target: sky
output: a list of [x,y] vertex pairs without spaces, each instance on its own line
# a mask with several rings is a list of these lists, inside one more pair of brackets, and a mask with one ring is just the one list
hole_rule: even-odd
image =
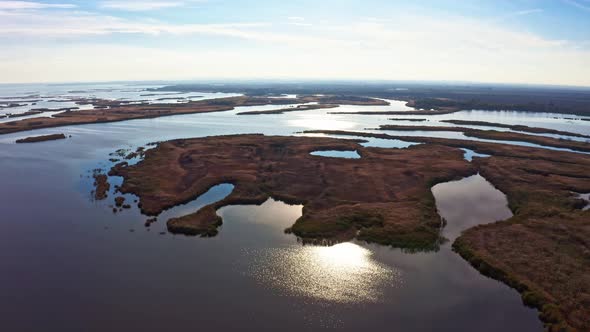
[[293,0],[289,1],[251,0],[100,0],[0,1],[0,83],[154,80],[206,80],[259,79],[459,81],[590,86],[590,0],[468,0],[408,1],[386,0]]

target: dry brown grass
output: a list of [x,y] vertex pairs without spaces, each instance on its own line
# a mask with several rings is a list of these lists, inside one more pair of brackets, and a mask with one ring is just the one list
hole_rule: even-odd
[[[430,189],[433,184],[473,174],[474,168],[462,158],[462,150],[436,145],[424,145],[402,150],[373,148],[364,148],[354,141],[325,138],[297,137],[273,137],[258,135],[237,135],[179,140],[162,143],[146,153],[145,160],[134,166],[115,168],[113,173],[125,177],[121,191],[137,194],[141,199],[141,209],[148,214],[157,214],[165,209],[194,199],[218,183],[234,183],[235,190],[224,200],[193,214],[168,221],[169,229],[176,232],[211,235],[220,221],[214,212],[221,206],[233,204],[260,204],[271,196],[289,202],[304,204],[303,215],[291,229],[295,234],[308,239],[348,240],[356,236],[364,240],[408,248],[434,249],[439,236],[440,219],[436,213]],[[314,150],[357,150],[362,159],[329,158],[309,155]]]

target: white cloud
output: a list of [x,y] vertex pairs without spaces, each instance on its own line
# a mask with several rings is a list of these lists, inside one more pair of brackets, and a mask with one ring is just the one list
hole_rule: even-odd
[[183,6],[186,3],[178,1],[104,1],[100,3],[100,8],[111,9],[129,11],[146,11]]
[[[46,15],[41,11],[0,11],[0,38],[11,38],[16,34],[20,40],[52,40],[56,37],[69,39],[66,53],[60,41],[52,45],[29,42],[20,44],[5,51],[0,62],[0,79],[7,81],[40,81],[142,79],[249,78],[253,77],[296,78],[330,78],[448,80],[590,85],[590,45],[546,38],[532,33],[512,30],[496,20],[478,20],[461,17],[426,17],[405,15],[385,20],[362,20],[337,24],[321,22],[305,29],[288,29],[280,24],[263,23],[179,24],[123,18],[73,11],[64,11],[58,15]],[[95,36],[104,36],[115,33],[151,35],[155,38],[167,38],[166,34],[185,35],[192,34],[241,39],[241,44],[229,41],[191,48],[190,43],[182,44],[182,51],[161,47],[141,48],[128,37],[125,45],[100,45],[92,42]],[[305,19],[287,19],[288,23],[306,23]],[[530,10],[511,14],[526,15],[537,11]]]
[[577,1],[575,0],[561,0],[564,2],[579,9],[590,12],[590,1],[586,0]]
[[512,13],[513,16],[519,16],[526,15],[543,12],[543,10],[538,8],[535,9],[523,10]]
[[296,16],[289,16],[291,17],[287,17],[287,24],[295,26],[312,26],[312,24],[307,22],[305,22],[305,18],[304,17]]
[[168,24],[156,21],[138,20],[128,20],[112,16],[81,12],[63,12],[58,15],[48,15],[41,11],[0,11],[0,36],[13,36],[17,35],[33,37],[49,37],[80,38],[99,35],[107,35],[117,33],[158,35],[166,33],[175,34],[204,34],[228,36],[243,38],[254,38],[249,31],[253,28],[264,26],[266,23],[235,23],[213,24]]
[[77,5],[69,4],[49,4],[36,2],[24,1],[0,1],[0,10],[16,10],[37,9],[60,8],[60,9],[75,8]]
[[543,10],[538,8],[533,9],[523,10],[508,13],[497,18],[492,21],[498,21],[507,20],[512,18],[516,18],[529,15],[541,13],[543,12]]

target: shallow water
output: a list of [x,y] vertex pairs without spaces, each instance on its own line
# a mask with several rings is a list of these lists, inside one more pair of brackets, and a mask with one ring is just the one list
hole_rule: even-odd
[[574,152],[584,154],[590,154],[589,152],[578,151],[567,148],[560,148],[551,146],[547,146],[523,141],[512,141],[502,140],[484,139],[468,136],[461,132],[449,131],[421,131],[417,130],[413,131],[379,130],[365,130],[372,133],[381,134],[385,133],[394,136],[407,136],[409,141],[413,137],[436,137],[461,140],[466,140],[513,145],[529,147],[540,148],[557,151]]
[[165,222],[169,219],[183,216],[194,212],[205,206],[221,200],[228,196],[234,190],[234,185],[230,184],[220,184],[210,188],[207,192],[201,195],[194,200],[185,204],[178,205],[174,207],[164,211],[156,217],[163,222]]
[[477,153],[474,151],[470,149],[464,148],[461,149],[465,152],[464,155],[465,160],[471,162],[475,156],[476,157],[483,158],[490,157],[490,155],[486,154]]
[[[94,108],[92,105],[79,105],[69,99],[76,98],[95,98],[111,100],[119,100],[134,103],[144,102],[149,103],[170,104],[226,97],[237,96],[241,94],[217,93],[192,93],[180,92],[176,93],[151,91],[149,89],[160,87],[163,85],[129,84],[113,84],[64,85],[22,85],[19,90],[19,86],[0,85],[0,104],[6,103],[8,100],[25,105],[11,108],[0,108],[0,116],[7,114],[20,114],[33,109],[44,108],[49,109],[78,108],[72,111]],[[0,118],[0,123],[39,117],[51,117],[64,111],[49,112],[16,118]],[[27,92],[23,93],[22,86],[27,86]]]
[[354,151],[346,151],[328,150],[324,150],[322,151],[314,151],[310,153],[311,155],[318,156],[334,158],[355,159],[360,159],[361,157],[356,150]]
[[587,202],[587,205],[581,209],[584,211],[590,210],[590,193],[586,193],[584,194],[578,194],[578,198],[583,200]]
[[[72,139],[17,146],[13,140],[32,135],[28,132],[0,136],[0,200],[3,212],[0,236],[0,309],[3,314],[2,328],[8,331],[58,330],[62,331],[147,330],[238,330],[249,329],[290,331],[331,327],[348,330],[397,328],[402,331],[453,331],[464,330],[491,331],[537,331],[542,329],[535,312],[523,306],[518,294],[504,285],[482,276],[451,250],[450,243],[443,244],[438,252],[408,253],[386,247],[355,242],[328,247],[302,246],[294,236],[283,233],[301,214],[301,207],[270,200],[260,206],[229,206],[217,211],[225,219],[218,236],[207,239],[172,235],[166,232],[165,219],[191,212],[228,195],[232,185],[216,186],[193,202],[165,211],[150,228],[144,226],[145,219],[136,207],[113,214],[112,209],[113,187],[106,201],[93,201],[90,196],[92,180],[89,171],[98,167],[109,168],[109,153],[121,148],[133,150],[150,142],[178,138],[243,133],[263,133],[271,135],[288,135],[307,129],[360,130],[386,123],[389,116],[332,115],[323,110],[246,117],[234,115],[239,111],[277,109],[270,107],[245,107],[226,112],[188,115],[38,130],[33,135],[66,132]],[[453,240],[464,228],[509,217],[504,196],[480,177],[475,176],[460,181],[437,185],[433,190],[441,214],[448,222],[442,234]],[[92,94],[119,98],[142,93],[138,87],[122,86],[108,92],[108,85],[99,85]],[[402,148],[415,144],[409,141],[368,139],[363,145]],[[3,88],[2,93],[34,92],[35,87]],[[91,88],[85,86],[59,86],[64,94]],[[564,120],[550,119],[547,123],[562,126]],[[509,120],[501,115],[491,121]],[[578,128],[587,132],[589,123]],[[386,109],[404,107],[396,103]],[[134,196],[126,195],[128,202],[133,202]],[[112,178],[112,186],[121,179]]]
[[319,137],[329,137],[352,140],[352,139],[361,141],[360,145],[366,147],[394,148],[403,149],[414,145],[418,145],[423,143],[409,142],[396,139],[383,139],[377,138],[356,136],[334,135],[307,133],[309,134],[297,134],[298,136]]
[[438,184],[431,189],[436,199],[436,204],[440,215],[447,220],[448,225],[444,228],[443,235],[450,240],[454,240],[459,236],[462,231],[477,225],[508,219],[513,215],[508,206],[508,202],[506,196],[487,181],[480,174],[472,176],[461,180]]
[[[421,122],[425,125],[430,125],[453,126],[450,123],[438,122],[444,120],[458,120],[481,121],[499,123],[511,125],[524,125],[532,127],[538,127],[566,131],[581,134],[590,135],[590,127],[587,122],[579,119],[588,117],[564,114],[544,113],[509,111],[493,111],[471,110],[466,110],[455,113],[442,115],[428,116],[428,122]],[[461,125],[461,127],[470,127],[487,130],[491,129],[498,130],[508,130],[505,128],[479,127],[475,126],[465,126]]]

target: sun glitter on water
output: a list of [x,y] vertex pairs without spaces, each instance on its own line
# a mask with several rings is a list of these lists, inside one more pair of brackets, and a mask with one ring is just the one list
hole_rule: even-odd
[[319,300],[344,303],[376,302],[380,300],[381,288],[401,281],[399,273],[375,261],[370,250],[353,243],[342,243],[330,247],[316,246],[304,246],[272,249],[268,251],[255,253],[258,258],[253,273],[260,282],[283,290],[290,294],[309,297]]

